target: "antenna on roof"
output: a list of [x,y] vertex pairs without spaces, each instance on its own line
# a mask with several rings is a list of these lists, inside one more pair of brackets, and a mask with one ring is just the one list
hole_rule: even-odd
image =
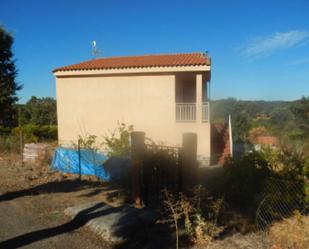
[[95,40],[93,40],[92,43],[92,54],[95,58],[102,52],[98,49],[97,48],[97,44]]
[[204,57],[205,56],[208,58],[209,62],[210,65],[211,63],[211,55],[210,57],[209,52],[207,49],[204,53]]

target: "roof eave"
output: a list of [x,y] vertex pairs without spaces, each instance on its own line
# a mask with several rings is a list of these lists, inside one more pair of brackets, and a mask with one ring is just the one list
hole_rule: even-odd
[[204,72],[210,71],[211,67],[210,65],[193,65],[191,66],[168,66],[146,67],[132,68],[128,68],[100,69],[95,69],[73,70],[66,70],[56,69],[52,72],[56,77],[75,76],[99,75],[114,74],[126,74],[149,73],[163,73],[186,72],[199,72],[206,71]]

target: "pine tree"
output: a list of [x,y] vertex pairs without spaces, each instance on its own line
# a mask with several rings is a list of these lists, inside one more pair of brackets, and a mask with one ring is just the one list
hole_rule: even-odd
[[14,105],[18,101],[17,92],[22,89],[22,85],[18,84],[16,81],[17,71],[15,66],[15,62],[13,58],[12,46],[14,40],[11,34],[7,32],[4,28],[0,26],[0,126],[12,126],[16,124],[16,109]]

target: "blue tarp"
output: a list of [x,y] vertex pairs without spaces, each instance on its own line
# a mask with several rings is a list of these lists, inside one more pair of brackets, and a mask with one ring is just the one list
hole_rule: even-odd
[[[79,174],[79,165],[81,168],[81,175],[93,175],[105,181],[111,181],[111,174],[107,172],[104,166],[104,162],[108,159],[106,155],[87,149],[80,149],[80,157],[77,150],[65,148],[60,148],[56,149],[52,163],[51,168],[64,173]],[[79,161],[80,158],[80,163]]]

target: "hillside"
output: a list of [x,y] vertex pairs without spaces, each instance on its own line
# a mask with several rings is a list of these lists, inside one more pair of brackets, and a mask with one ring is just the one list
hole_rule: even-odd
[[267,135],[277,135],[282,142],[286,142],[307,144],[309,141],[309,97],[304,97],[298,100],[294,101],[247,101],[237,100],[232,98],[219,100],[215,100],[211,102],[211,114],[212,122],[226,122],[229,114],[231,114],[232,120],[234,142],[248,142],[250,130],[259,127],[264,127],[266,131]]

